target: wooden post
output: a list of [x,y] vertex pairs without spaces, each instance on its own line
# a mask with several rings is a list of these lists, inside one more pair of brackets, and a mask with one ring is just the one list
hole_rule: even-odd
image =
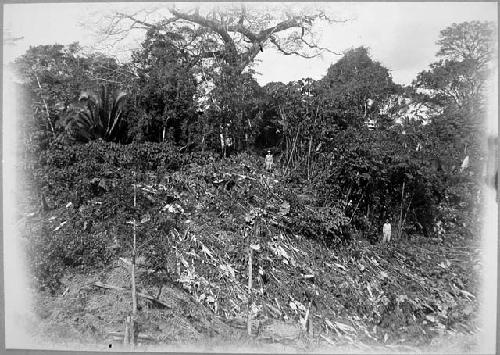
[[131,317],[127,315],[125,323],[124,339],[123,341],[124,345],[126,345],[130,344],[130,329]]
[[252,249],[250,245],[250,238],[249,242],[248,257],[248,312],[247,325],[247,329],[248,335],[251,335],[251,322],[252,314],[251,316],[252,308]]
[[314,336],[313,321],[312,312],[313,314],[313,308],[312,310],[313,305],[313,301],[311,300],[309,303],[307,313],[308,311],[307,318],[307,328],[309,336],[312,337]]
[[[132,299],[133,305],[132,314],[135,316],[137,313],[137,297],[136,290],[135,275],[136,253],[136,221],[134,216],[133,225],[133,239],[132,262],[131,272],[132,294]],[[135,179],[134,180],[134,211],[137,204],[136,199],[136,179]],[[134,178],[135,178],[135,173],[134,171]]]
[[[252,308],[253,298],[252,285],[253,275],[252,277],[253,265],[253,254],[251,245],[252,239],[250,235],[248,242],[249,249],[248,253],[248,310],[247,329],[248,335],[251,335],[251,328]],[[257,217],[254,222],[254,238],[258,241],[259,229],[259,222]]]
[[[132,316],[127,316],[125,324],[124,340],[124,344],[130,344],[133,346],[137,345],[138,328],[136,321],[137,311],[137,297],[135,277],[136,251],[136,220],[134,216],[133,225],[133,247],[132,251],[131,274],[131,282],[132,304]],[[137,205],[136,182],[136,174],[134,170],[134,198],[133,202],[134,208],[134,213]]]
[[138,335],[138,329],[137,324],[133,316],[127,316],[126,319],[125,324],[125,328],[123,341],[124,345],[132,345],[133,348],[137,343]]
[[308,323],[308,328],[309,336],[312,337],[314,336],[313,321],[313,319],[310,314],[309,316]]

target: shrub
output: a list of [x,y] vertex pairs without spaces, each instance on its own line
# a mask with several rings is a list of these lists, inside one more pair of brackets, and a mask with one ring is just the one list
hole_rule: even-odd
[[70,222],[64,228],[57,231],[50,230],[47,224],[43,225],[40,231],[31,236],[27,249],[27,253],[29,264],[29,268],[34,279],[35,286],[53,293],[59,290],[62,276],[71,268],[79,267],[83,269],[92,268],[99,268],[107,264],[113,255],[113,251],[110,247],[110,243],[109,236],[105,233],[92,233],[84,232],[80,225],[82,221]]

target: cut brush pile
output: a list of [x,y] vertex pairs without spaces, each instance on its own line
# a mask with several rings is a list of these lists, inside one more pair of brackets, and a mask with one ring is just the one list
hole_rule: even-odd
[[[314,340],[321,344],[338,346],[352,344],[360,348],[382,344],[393,346],[402,351],[430,343],[438,336],[475,333],[477,329],[473,316],[477,311],[477,286],[473,272],[479,271],[479,250],[457,237],[444,241],[435,241],[416,236],[411,240],[397,240],[389,244],[371,244],[359,238],[349,238],[345,232],[349,222],[341,210],[316,206],[317,197],[301,186],[290,187],[277,170],[274,175],[263,172],[263,159],[244,154],[224,160],[215,159],[207,154],[179,162],[173,167],[162,161],[156,169],[144,167],[133,181],[132,168],[107,164],[84,166],[76,159],[72,169],[52,170],[48,180],[57,181],[57,174],[65,174],[65,182],[46,190],[48,203],[55,208],[45,213],[25,216],[24,238],[36,283],[45,291],[40,299],[45,329],[63,319],[75,333],[103,339],[119,332],[124,318],[130,311],[130,282],[128,274],[133,219],[137,221],[138,263],[137,275],[142,342],[159,344],[211,338],[242,341],[249,312],[252,319],[252,333],[261,342],[277,342],[299,346]],[[253,284],[249,303],[248,277],[248,251],[252,250]],[[136,210],[132,206],[132,187],[135,182],[138,193]]]

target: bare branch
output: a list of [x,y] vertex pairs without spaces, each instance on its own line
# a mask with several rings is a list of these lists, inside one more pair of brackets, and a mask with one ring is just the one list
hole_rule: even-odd
[[239,25],[243,25],[244,19],[245,21],[246,13],[246,7],[244,3],[242,3],[241,6],[241,15],[238,23]]
[[335,52],[326,47],[322,47],[316,44],[312,44],[308,42],[302,37],[299,40],[307,46],[312,49],[316,49],[320,51],[325,51],[335,55],[342,55],[342,53]]
[[185,10],[181,10],[173,6],[167,9],[170,14],[165,14],[165,19],[161,21],[151,21],[139,17],[139,12],[128,14],[121,12],[115,14],[106,31],[107,35],[116,38],[115,44],[124,39],[131,30],[136,29],[159,31],[163,30],[176,32],[183,26],[192,26],[192,31],[185,42],[179,44],[182,50],[202,59],[207,58],[216,58],[224,61],[231,66],[240,70],[254,62],[259,52],[263,51],[266,43],[270,43],[285,55],[296,55],[306,58],[315,58],[323,52],[328,52],[336,55],[340,54],[317,44],[314,38],[313,27],[316,21],[339,22],[347,21],[332,19],[322,11],[316,11],[311,15],[295,14],[291,11],[277,16],[272,12],[251,12],[245,3],[227,10],[223,10],[216,7],[201,12],[198,6]]
[[158,29],[158,26],[153,24],[148,23],[137,19],[135,16],[136,15],[129,15],[122,13],[118,12],[117,15],[123,19],[128,19],[132,21],[132,26],[131,24],[130,28],[135,28],[133,27],[137,24],[139,24],[143,26],[143,28],[147,28]]
[[206,18],[196,14],[191,15],[184,13],[182,13],[174,9],[170,9],[171,12],[176,18],[196,23],[202,26],[207,27],[211,29],[219,35],[225,44],[228,50],[234,54],[237,53],[236,48],[232,39],[229,35],[227,31],[222,24],[214,20],[210,20]]
[[312,54],[314,55],[309,55],[302,53],[300,53],[294,50],[287,50],[282,47],[274,37],[271,37],[270,40],[273,45],[282,53],[285,55],[296,55],[305,58],[309,59],[314,58],[320,55],[320,53]]

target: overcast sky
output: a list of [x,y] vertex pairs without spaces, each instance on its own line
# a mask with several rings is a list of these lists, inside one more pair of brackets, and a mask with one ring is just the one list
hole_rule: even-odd
[[[314,3],[315,7],[323,6],[340,18],[349,19],[346,23],[339,23],[326,26],[319,29],[322,45],[338,52],[363,45],[369,48],[372,58],[380,62],[390,70],[395,81],[402,84],[408,84],[435,59],[437,48],[435,44],[441,30],[453,23],[475,20],[484,20],[497,21],[497,2],[448,2],[438,3],[434,2],[384,3],[380,2],[360,3]],[[98,14],[124,7],[148,7],[154,4],[86,3],[59,3],[55,4],[4,4],[4,28],[8,36],[25,37],[14,45],[4,46],[4,63],[25,52],[30,45],[49,44],[66,44],[77,41],[84,45],[96,44],[90,23],[91,19],[98,19]],[[320,78],[325,74],[328,67],[341,57],[327,53],[320,58],[307,59],[291,56],[284,56],[269,49],[257,57],[259,61],[255,68],[258,73],[257,80],[262,84],[272,81],[287,82],[305,77]],[[139,45],[139,40],[128,42],[127,46]],[[82,22],[88,25],[82,26]]]

